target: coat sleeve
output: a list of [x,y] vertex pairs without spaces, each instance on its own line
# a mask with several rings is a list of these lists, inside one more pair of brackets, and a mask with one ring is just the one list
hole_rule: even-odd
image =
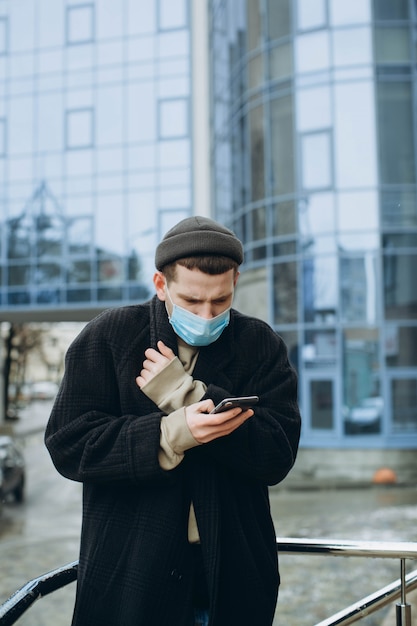
[[[163,472],[157,460],[160,440],[160,421],[163,414],[158,411],[152,412],[155,407],[135,386],[134,377],[117,370],[123,360],[122,355],[114,353],[118,349],[117,342],[108,340],[119,331],[108,323],[94,321],[87,326],[73,343],[67,352],[65,373],[46,429],[45,444],[58,471],[67,478],[82,482],[125,482],[136,483],[172,480],[173,472]],[[132,414],[122,414],[119,387],[132,384],[132,394],[137,394],[137,410]]]
[[285,478],[295,462],[300,435],[301,421],[297,399],[297,376],[288,359],[286,347],[282,339],[270,329],[261,326],[257,333],[256,350],[248,351],[245,356],[244,351],[239,350],[235,358],[245,360],[251,364],[247,371],[246,379],[237,389],[227,390],[209,384],[206,396],[212,398],[215,403],[228,396],[259,394],[260,402],[254,408],[254,415],[230,435],[216,440],[204,446],[204,454],[207,454],[219,464],[250,479],[257,480],[269,485],[277,484]]

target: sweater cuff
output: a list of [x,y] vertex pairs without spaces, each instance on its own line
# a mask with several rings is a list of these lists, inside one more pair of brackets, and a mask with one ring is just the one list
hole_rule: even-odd
[[166,414],[170,414],[184,406],[187,406],[201,400],[206,390],[206,385],[200,381],[192,379],[194,378],[186,373],[178,357],[175,357],[153,378],[142,388],[143,393],[149,398]]
[[185,406],[167,416],[162,417],[160,428],[161,432],[160,439],[160,448],[158,454],[159,463],[162,469],[169,470],[174,469],[183,460],[185,451],[201,444],[194,439],[186,421],[185,412]]

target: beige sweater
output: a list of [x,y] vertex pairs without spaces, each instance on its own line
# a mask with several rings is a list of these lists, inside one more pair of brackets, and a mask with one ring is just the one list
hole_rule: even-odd
[[[192,379],[192,374],[198,355],[198,348],[193,347],[178,339],[179,357],[175,357],[166,367],[141,389],[166,415],[162,418],[159,457],[160,466],[167,471],[176,467],[183,459],[186,450],[200,445],[193,437],[188,427],[185,416],[185,407],[201,400],[207,388],[203,382]],[[193,506],[191,504],[189,520],[188,535],[190,543],[199,543],[199,535]]]

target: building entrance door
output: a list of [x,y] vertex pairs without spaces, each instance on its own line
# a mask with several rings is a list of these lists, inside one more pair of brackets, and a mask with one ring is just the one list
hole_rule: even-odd
[[335,434],[337,425],[336,401],[337,391],[337,383],[336,376],[332,373],[328,371],[319,371],[315,370],[314,372],[306,372],[304,377],[305,385],[305,404],[303,413],[303,417],[305,421],[305,429],[311,436],[318,435],[322,438],[327,435],[331,436]]

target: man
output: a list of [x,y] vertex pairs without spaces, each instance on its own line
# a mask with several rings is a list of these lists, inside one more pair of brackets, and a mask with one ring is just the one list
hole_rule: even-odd
[[[216,626],[270,626],[273,620],[279,583],[274,527],[270,516],[267,486],[281,482],[293,465],[297,450],[300,428],[295,375],[282,340],[264,323],[230,309],[243,256],[242,245],[234,233],[208,218],[194,217],[182,221],[168,232],[156,250],[156,272],[154,276],[156,295],[150,302],[104,312],[87,325],[68,350],[65,375],[46,430],[46,443],[56,468],[67,478],[83,482],[83,518],[76,602],[72,626],[193,626],[197,624]],[[259,395],[259,403],[251,409],[234,408],[212,415],[213,407],[225,397]]]

